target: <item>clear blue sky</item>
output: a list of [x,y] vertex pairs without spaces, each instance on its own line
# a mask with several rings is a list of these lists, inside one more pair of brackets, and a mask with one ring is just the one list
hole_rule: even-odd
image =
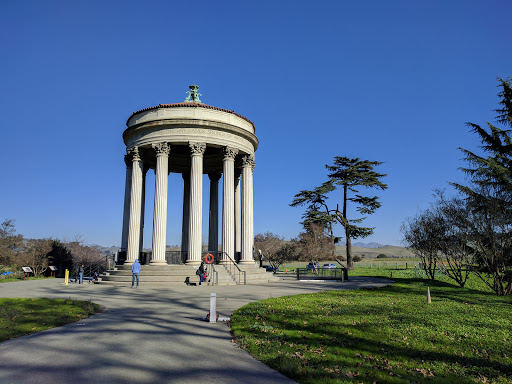
[[[445,187],[448,181],[461,181],[461,154],[456,147],[475,148],[478,142],[463,123],[492,121],[498,102],[496,77],[512,76],[512,2],[505,0],[481,1],[462,0],[416,1],[150,1],[0,1],[1,77],[0,97],[2,157],[0,199],[0,219],[15,219],[17,231],[27,237],[55,237],[66,240],[81,235],[88,243],[120,246],[125,176],[123,132],[127,118],[134,111],[164,103],[183,102],[189,84],[199,84],[202,102],[237,112],[254,121],[259,142],[254,175],[255,233],[270,231],[288,238],[298,235],[303,209],[288,207],[294,195],[302,189],[312,189],[326,179],[325,165],[338,155],[385,162],[378,170],[387,174],[388,191],[381,192],[382,208],[365,222],[376,227],[374,235],[362,241],[400,245],[400,224],[432,201],[432,189]],[[168,244],[180,243],[182,186],[178,177],[170,176]],[[150,248],[153,200],[147,198],[145,246]],[[148,196],[152,197],[154,173],[148,172]]]

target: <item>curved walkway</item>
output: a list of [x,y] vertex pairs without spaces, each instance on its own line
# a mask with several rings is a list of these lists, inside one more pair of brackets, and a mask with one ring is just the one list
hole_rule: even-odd
[[352,277],[349,282],[301,282],[287,277],[278,282],[262,285],[226,286],[144,287],[144,281],[141,275],[141,286],[136,289],[104,285],[72,284],[65,286],[62,279],[54,279],[0,284],[0,297],[68,298],[93,301],[105,307],[104,311],[84,320],[42,332],[0,343],[0,383],[6,384],[94,382],[99,383],[291,383],[294,382],[256,360],[233,344],[227,324],[222,322],[211,324],[201,320],[209,311],[210,292],[215,292],[217,296],[217,310],[220,316],[230,316],[234,310],[250,302],[272,297],[341,289],[356,289],[364,287],[378,287],[390,284],[390,280],[372,278]]

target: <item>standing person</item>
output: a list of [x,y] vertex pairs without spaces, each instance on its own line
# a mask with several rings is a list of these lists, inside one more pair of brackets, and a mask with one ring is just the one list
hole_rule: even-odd
[[84,265],[82,264],[79,269],[79,284],[83,284],[84,267]]
[[138,287],[139,283],[139,275],[141,267],[141,266],[138,260],[135,260],[132,266],[132,283],[131,287],[134,288],[134,283],[136,279],[136,287]]
[[196,273],[199,277],[199,284],[200,286],[205,279],[205,271],[204,262],[201,262],[201,264]]

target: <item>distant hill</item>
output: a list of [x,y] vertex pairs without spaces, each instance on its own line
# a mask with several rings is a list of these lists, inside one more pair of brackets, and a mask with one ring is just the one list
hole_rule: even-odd
[[[376,248],[355,246],[356,242],[352,248],[353,255],[358,255],[364,258],[369,258],[367,259],[376,258],[380,254],[384,254],[391,258],[400,258],[413,257],[415,256],[411,251],[404,247],[387,245]],[[346,246],[336,246],[336,254],[346,257]]]
[[352,244],[353,247],[370,248],[380,248],[385,246],[385,245],[378,243],[374,242],[366,243],[361,242],[357,242]]

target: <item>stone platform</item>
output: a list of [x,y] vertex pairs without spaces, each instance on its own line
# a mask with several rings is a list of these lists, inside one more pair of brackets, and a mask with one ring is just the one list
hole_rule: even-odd
[[[273,272],[267,272],[265,268],[260,268],[255,264],[238,265],[241,271],[245,271],[245,282],[243,273],[239,273],[237,269],[233,265],[217,264],[213,266],[215,272],[212,273],[211,268],[208,268],[208,280],[202,284],[211,285],[230,285],[259,284],[280,281],[279,277],[274,276]],[[165,286],[183,286],[187,285],[186,281],[197,284],[200,278],[195,274],[198,266],[184,265],[142,265],[140,275],[140,284],[146,285]],[[114,269],[106,272],[100,276],[98,284],[106,284],[123,286],[130,285],[132,280],[131,265],[119,265]]]

